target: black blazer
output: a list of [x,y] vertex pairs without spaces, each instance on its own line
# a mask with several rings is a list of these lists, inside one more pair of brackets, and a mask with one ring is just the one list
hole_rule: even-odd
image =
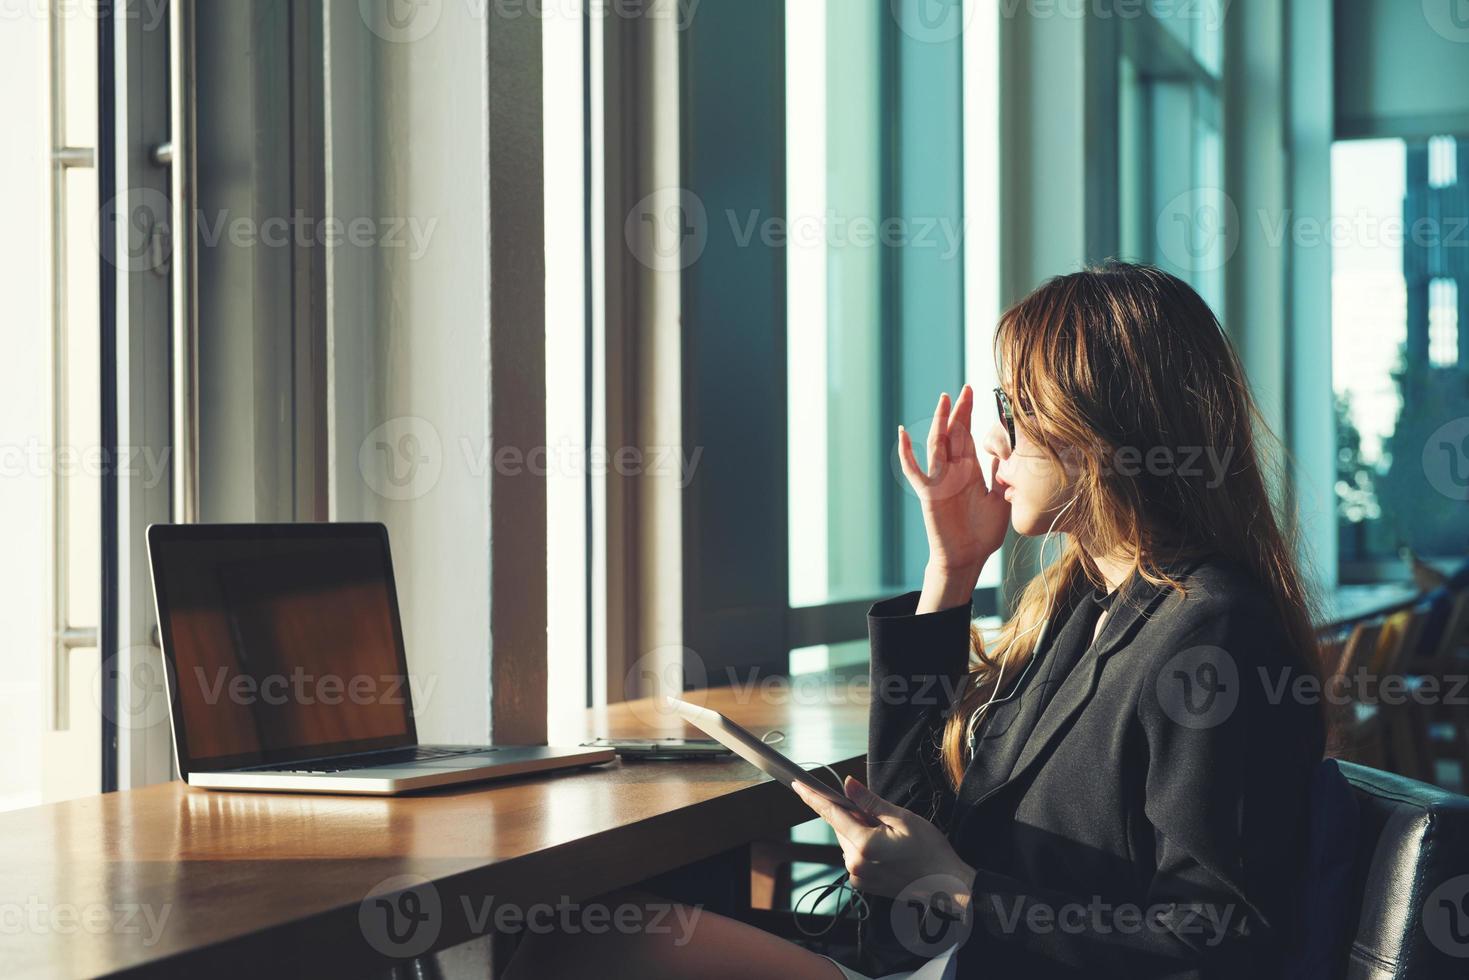
[[[872,694],[868,766],[870,786],[883,797],[936,820],[965,861],[979,869],[965,942],[958,956],[960,977],[1247,977],[1279,975],[1292,938],[1303,868],[1310,780],[1324,752],[1323,711],[1294,685],[1310,669],[1289,652],[1281,623],[1263,589],[1239,568],[1220,560],[1194,560],[1165,567],[1188,587],[1186,597],[1134,575],[1105,601],[1083,580],[1062,596],[1014,698],[994,704],[978,734],[976,752],[956,795],[939,769],[938,730],[969,657],[969,606],[915,616],[917,592],[879,603],[869,612]],[[872,909],[864,926],[865,966],[874,971],[918,964],[914,940],[893,902],[868,899]],[[1091,636],[1104,602],[1111,613],[1094,643]]]

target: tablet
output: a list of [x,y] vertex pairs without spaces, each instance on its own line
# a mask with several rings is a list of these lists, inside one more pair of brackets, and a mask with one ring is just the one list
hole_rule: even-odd
[[872,818],[843,794],[826,785],[804,769],[753,734],[719,712],[669,696],[668,702],[678,715],[727,747],[739,756],[788,787],[797,782],[870,822]]

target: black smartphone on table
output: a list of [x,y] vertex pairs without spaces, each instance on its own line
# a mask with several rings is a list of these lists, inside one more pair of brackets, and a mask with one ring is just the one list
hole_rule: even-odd
[[732,751],[713,739],[690,739],[677,737],[657,738],[618,738],[600,737],[582,744],[589,747],[612,748],[622,759],[649,761],[671,761],[719,758],[731,756]]

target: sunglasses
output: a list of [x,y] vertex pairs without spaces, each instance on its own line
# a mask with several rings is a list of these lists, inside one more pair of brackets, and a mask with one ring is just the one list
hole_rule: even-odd
[[1010,401],[1002,388],[996,387],[994,391],[998,414],[1006,429],[1010,448],[1013,452],[1017,448],[1016,431],[1014,413]]

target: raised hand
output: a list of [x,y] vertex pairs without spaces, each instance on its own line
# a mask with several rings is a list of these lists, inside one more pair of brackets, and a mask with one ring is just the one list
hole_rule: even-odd
[[993,458],[987,483],[982,470],[971,429],[974,400],[973,388],[965,384],[956,403],[946,393],[940,396],[927,441],[927,472],[917,462],[909,432],[899,427],[899,453],[902,470],[920,501],[931,555],[919,612],[932,611],[968,598],[986,560],[999,549],[1009,523],[1010,506],[995,478],[999,460]]

